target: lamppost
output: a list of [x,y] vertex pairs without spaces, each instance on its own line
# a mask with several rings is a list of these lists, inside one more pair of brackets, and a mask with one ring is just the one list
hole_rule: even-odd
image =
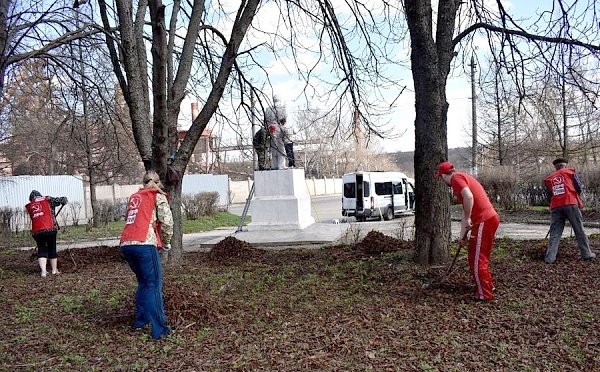
[[473,176],[477,176],[477,123],[476,100],[475,75],[476,66],[473,54],[470,62],[471,72],[472,108],[472,137],[471,160],[471,172]]

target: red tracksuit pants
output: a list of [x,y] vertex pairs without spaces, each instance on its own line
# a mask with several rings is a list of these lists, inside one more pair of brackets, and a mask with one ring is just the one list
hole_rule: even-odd
[[492,289],[494,288],[492,276],[489,267],[489,262],[496,231],[499,226],[499,217],[496,215],[481,223],[473,225],[470,235],[468,257],[469,265],[476,284],[476,290],[475,295],[477,299],[484,300],[489,300],[493,299]]

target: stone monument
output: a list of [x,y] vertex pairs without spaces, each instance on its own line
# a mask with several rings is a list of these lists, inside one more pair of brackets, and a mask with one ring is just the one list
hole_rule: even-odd
[[254,198],[250,205],[252,221],[247,227],[248,231],[271,230],[296,230],[303,229],[315,222],[311,214],[311,207],[310,196],[307,192],[304,170],[303,168],[293,168],[281,170],[254,171]]

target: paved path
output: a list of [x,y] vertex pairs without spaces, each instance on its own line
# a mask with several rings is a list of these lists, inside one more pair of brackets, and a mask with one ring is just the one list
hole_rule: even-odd
[[[408,217],[394,219],[390,221],[370,221],[359,223],[354,222],[326,223],[315,223],[302,230],[262,231],[243,231],[236,233],[236,227],[221,228],[206,232],[200,233],[185,234],[183,238],[184,250],[189,252],[198,251],[207,251],[220,241],[229,236],[248,242],[255,246],[276,249],[282,249],[300,245],[305,246],[311,245],[317,247],[329,244],[344,243],[354,243],[373,230],[378,231],[395,238],[406,239],[412,238],[414,234],[413,217]],[[545,238],[549,228],[549,224],[535,224],[501,223],[497,236],[498,238],[507,237],[520,240]],[[118,239],[107,239],[95,241],[71,243],[59,242],[58,250],[99,246],[118,246]],[[459,222],[452,222],[452,236],[457,238],[459,231]],[[596,227],[586,227],[586,234],[600,234],[600,229]],[[572,236],[572,229],[567,225],[562,237]],[[31,245],[22,249],[33,249]]]

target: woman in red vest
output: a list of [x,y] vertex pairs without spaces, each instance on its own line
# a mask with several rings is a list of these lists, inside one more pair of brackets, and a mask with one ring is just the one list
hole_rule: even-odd
[[169,334],[164,306],[162,288],[162,270],[158,249],[170,250],[170,242],[173,232],[173,221],[171,211],[158,174],[154,171],[147,171],[143,177],[143,188],[130,196],[127,209],[125,226],[120,239],[120,251],[136,276],[138,283],[136,294],[136,317],[133,325],[135,329],[140,329],[149,324],[151,325],[151,334],[153,338],[158,339]]
[[32,190],[29,196],[29,203],[25,206],[32,222],[31,234],[36,242],[38,253],[38,262],[41,272],[42,277],[47,277],[47,261],[50,260],[52,274],[59,274],[57,267],[57,248],[56,243],[57,237],[58,225],[56,221],[54,209],[60,205],[66,205],[68,201],[66,197],[56,197],[42,196],[40,192],[36,190]]

